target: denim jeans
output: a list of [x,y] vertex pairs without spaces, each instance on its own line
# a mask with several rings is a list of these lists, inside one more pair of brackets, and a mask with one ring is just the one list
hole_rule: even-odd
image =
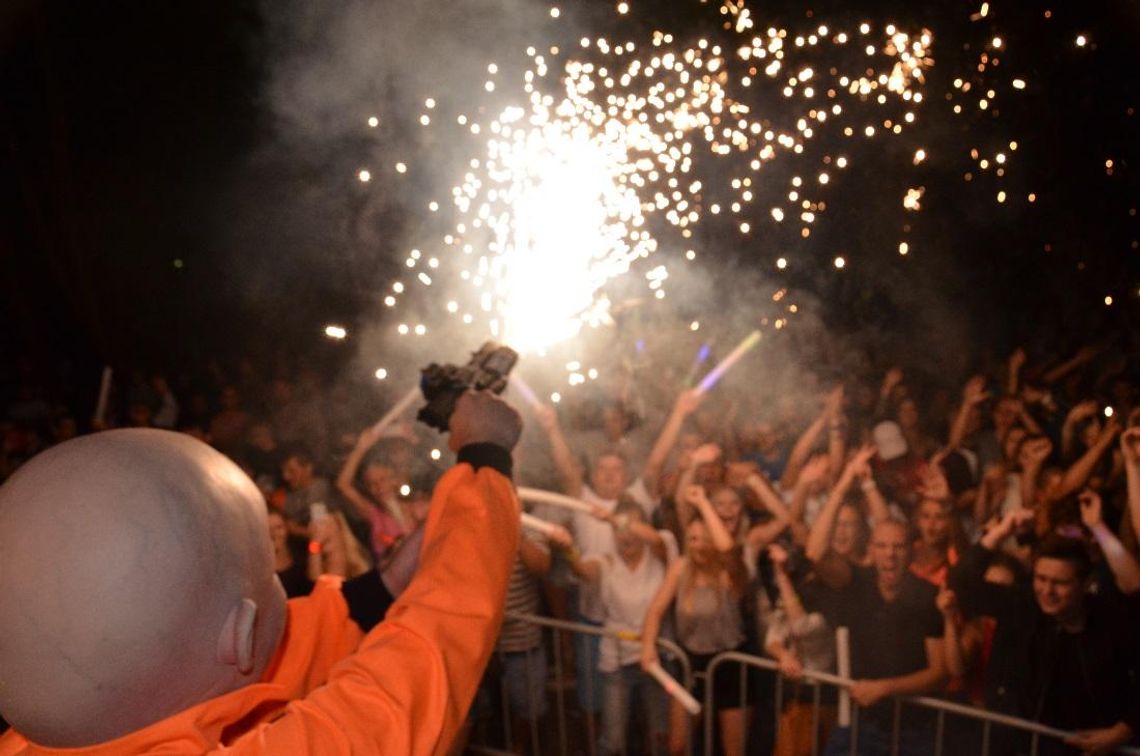
[[513,715],[529,721],[541,719],[547,711],[546,690],[546,675],[547,671],[546,656],[542,646],[530,650],[519,652],[510,652],[501,654],[504,678],[510,709]]
[[[597,670],[600,652],[600,636],[589,634],[574,634],[575,646],[576,694],[580,711],[594,713],[600,711],[602,700],[602,688],[601,673]],[[578,616],[575,621],[600,627],[601,624]]]
[[603,704],[599,751],[603,756],[625,753],[627,729],[631,711],[631,701],[640,701],[644,708],[644,720],[647,724],[648,750],[655,753],[657,746],[666,730],[666,709],[667,703],[664,690],[656,681],[641,670],[639,664],[629,664],[613,672],[602,673]]

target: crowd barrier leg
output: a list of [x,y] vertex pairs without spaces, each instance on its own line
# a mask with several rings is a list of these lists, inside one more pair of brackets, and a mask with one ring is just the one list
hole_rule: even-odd
[[817,684],[812,686],[813,692],[812,726],[811,733],[811,750],[812,756],[819,756],[819,730],[820,726],[821,686]]
[[898,756],[899,752],[901,717],[901,700],[895,699],[893,703],[892,728],[891,741],[891,756]]
[[555,660],[555,673],[554,678],[556,682],[555,689],[557,716],[557,726],[560,748],[560,754],[564,756],[568,753],[567,740],[567,726],[565,712],[565,693],[562,682],[565,678],[562,654],[563,644],[562,631],[558,628],[552,628],[553,651]]
[[990,746],[991,723],[987,721],[983,723],[983,731],[981,756],[989,756]]
[[942,756],[943,752],[943,742],[945,730],[945,712],[940,710],[937,714],[936,724],[935,747],[934,756]]
[[859,716],[860,709],[859,705],[852,701],[851,708],[850,743],[850,756],[858,756],[858,748]]

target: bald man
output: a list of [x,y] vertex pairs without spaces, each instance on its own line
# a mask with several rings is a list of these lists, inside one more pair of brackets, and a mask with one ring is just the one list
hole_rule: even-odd
[[64,443],[30,461],[0,489],[0,708],[14,728],[0,740],[0,754],[68,754],[206,753],[228,748],[235,754],[445,753],[470,704],[501,623],[507,581],[517,545],[520,514],[510,481],[510,454],[522,425],[516,412],[491,395],[468,393],[461,398],[451,421],[450,445],[459,462],[438,484],[426,528],[418,573],[380,624],[377,609],[352,604],[384,602],[387,591],[373,572],[371,585],[348,586],[324,578],[311,597],[288,603],[275,576],[261,496],[252,482],[229,459],[189,437],[155,430],[110,431]]

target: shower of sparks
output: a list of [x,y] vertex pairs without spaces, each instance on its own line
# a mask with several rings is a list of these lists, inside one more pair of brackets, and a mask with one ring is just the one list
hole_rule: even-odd
[[[655,255],[662,245],[691,244],[694,228],[711,215],[729,219],[744,241],[791,224],[805,240],[827,207],[825,196],[851,159],[826,149],[848,139],[898,135],[915,123],[933,42],[930,30],[904,30],[889,24],[875,31],[868,22],[848,32],[818,24],[800,33],[774,28],[756,32],[751,11],[739,0],[721,7],[741,41],[727,48],[704,39],[683,46],[666,32],[655,32],[643,51],[633,42],[583,38],[573,50],[527,51],[530,64],[521,81],[525,104],[505,107],[494,118],[466,113],[420,119],[426,128],[460,128],[480,143],[451,193],[455,220],[431,255],[461,286],[447,289],[446,313],[506,341],[520,351],[537,353],[577,335],[582,328],[609,323],[611,305],[607,284],[636,270],[655,300],[665,299],[669,270]],[[424,269],[429,257],[414,249],[405,260],[411,278],[430,287],[442,273]],[[788,155],[817,162],[818,169],[789,177],[768,167]],[[504,98],[511,88],[492,63],[485,89]],[[405,285],[398,281],[384,303],[395,307]],[[405,322],[397,327],[400,334],[415,332]]]

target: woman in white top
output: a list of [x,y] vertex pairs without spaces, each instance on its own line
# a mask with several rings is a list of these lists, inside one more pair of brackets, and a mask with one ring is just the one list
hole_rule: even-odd
[[[601,642],[598,668],[602,675],[602,724],[599,751],[603,754],[621,754],[626,752],[626,732],[631,700],[642,700],[650,738],[649,746],[654,753],[662,750],[665,732],[665,701],[661,687],[639,668],[640,646],[636,639],[651,601],[664,580],[667,568],[678,556],[677,542],[671,532],[655,530],[645,522],[642,508],[635,502],[623,497],[611,514],[600,507],[594,509],[595,517],[611,524],[614,532],[615,552],[589,555],[572,563],[574,572],[597,587],[604,613],[603,626],[607,633]],[[632,640],[620,640],[612,636],[617,632]]]

